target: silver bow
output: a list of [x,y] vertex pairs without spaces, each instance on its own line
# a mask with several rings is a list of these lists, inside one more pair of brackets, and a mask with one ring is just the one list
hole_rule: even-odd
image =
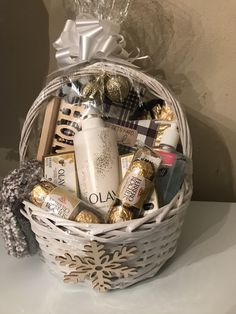
[[106,20],[97,20],[89,19],[87,20],[67,20],[64,28],[59,38],[55,41],[53,45],[56,50],[56,57],[59,67],[62,67],[90,60],[93,58],[104,58],[113,57],[123,59],[128,59],[130,54],[124,49],[126,44],[123,36],[119,34],[120,28],[118,25]]

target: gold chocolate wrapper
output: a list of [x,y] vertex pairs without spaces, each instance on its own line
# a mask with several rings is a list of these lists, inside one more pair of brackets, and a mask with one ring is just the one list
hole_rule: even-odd
[[154,181],[156,172],[159,167],[161,162],[161,158],[157,154],[147,147],[143,147],[138,150],[135,155],[130,165],[126,174],[121,183],[117,194],[117,198],[113,206],[109,211],[107,219],[109,223],[113,223],[119,221],[129,220],[141,217],[144,203],[154,188],[153,180]]
[[123,102],[129,94],[130,86],[128,79],[122,76],[118,75],[116,76],[112,76],[108,78],[105,84],[105,88],[106,96],[112,101],[116,103]]
[[31,192],[30,199],[32,203],[41,208],[47,211],[52,214],[63,218],[80,222],[91,223],[102,223],[103,221],[100,214],[90,205],[79,199],[75,195],[68,191],[60,187],[58,187],[54,184],[47,181],[43,181],[34,186]]
[[82,96],[85,98],[91,97],[94,98],[97,94],[101,94],[101,96],[104,92],[104,84],[105,76],[106,75],[102,74],[100,75],[86,83],[83,87],[82,90]]
[[75,218],[74,220],[79,223],[91,223],[98,224],[103,223],[102,218],[96,214],[90,211],[86,210],[82,210]]
[[117,205],[113,207],[108,214],[108,217],[107,222],[111,224],[134,219],[134,213],[130,210],[129,209],[124,207],[121,205]]
[[82,92],[82,96],[86,98],[90,97],[94,98],[98,94],[102,92],[101,88],[102,90],[101,84],[97,81],[91,81],[89,82],[83,87]]
[[32,203],[39,207],[43,207],[42,206],[45,201],[45,199],[50,192],[56,187],[53,183],[46,181],[42,181],[42,182],[34,186],[34,187],[31,192],[31,199]]
[[155,169],[152,163],[148,161],[144,160],[136,160],[131,164],[130,171],[133,171],[138,175],[142,176],[147,179],[151,180],[155,173]]

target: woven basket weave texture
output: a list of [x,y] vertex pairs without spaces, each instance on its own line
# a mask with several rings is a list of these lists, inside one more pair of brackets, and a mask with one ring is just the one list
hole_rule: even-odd
[[[116,251],[118,251],[124,246],[136,248],[136,253],[128,259],[126,265],[130,265],[136,269],[136,275],[126,277],[117,277],[112,278],[110,289],[117,289],[124,288],[142,280],[154,276],[165,262],[175,253],[178,239],[180,235],[184,219],[185,213],[190,201],[192,193],[192,178],[188,177],[185,181],[180,191],[169,204],[162,208],[154,210],[151,214],[136,220],[109,225],[95,225],[79,224],[72,221],[68,221],[54,216],[25,201],[25,209],[21,211],[30,221],[32,229],[35,234],[45,260],[53,272],[63,278],[68,269],[56,262],[56,256],[62,256],[67,252],[73,256],[85,256],[84,246],[93,241],[104,244],[105,249],[111,254]],[[188,124],[185,116],[179,103],[173,96],[170,91],[155,79],[134,68],[130,68],[122,65],[98,62],[79,69],[70,74],[71,80],[87,75],[95,75],[105,71],[110,74],[117,74],[129,77],[132,80],[143,83],[152,91],[154,95],[163,99],[171,105],[177,117],[181,143],[184,155],[191,159],[192,155],[192,144]],[[28,112],[25,123],[23,127],[19,149],[21,161],[26,158],[30,135],[32,127],[40,111],[42,104],[59,88],[68,81],[68,76],[60,76],[50,82],[42,91]]]

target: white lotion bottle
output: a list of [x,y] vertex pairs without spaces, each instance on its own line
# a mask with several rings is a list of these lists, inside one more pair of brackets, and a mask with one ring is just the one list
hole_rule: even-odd
[[92,114],[82,121],[82,130],[74,135],[74,146],[76,159],[76,163],[80,193],[80,198],[89,203],[95,207],[100,209],[102,213],[106,214],[113,202],[118,189],[120,180],[119,173],[119,169],[117,140],[115,131],[105,126],[103,121],[98,115]]

